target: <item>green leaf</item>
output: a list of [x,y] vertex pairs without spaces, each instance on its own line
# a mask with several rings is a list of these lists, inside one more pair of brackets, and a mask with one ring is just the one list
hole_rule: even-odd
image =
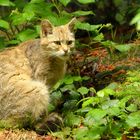
[[140,111],[132,113],[127,117],[126,122],[130,127],[131,128],[136,127],[140,127]]
[[63,80],[63,81],[66,85],[71,84],[73,84],[74,80],[73,82],[73,77],[68,75],[69,76],[66,76]]
[[3,6],[14,6],[16,5],[12,2],[8,0],[0,0],[0,5]]
[[88,107],[83,107],[85,108],[81,108],[76,111],[76,113],[87,113],[94,108]]
[[69,110],[69,111],[72,110],[78,109],[77,108],[76,103],[77,105],[78,101],[78,100],[73,99],[71,100],[67,100],[69,101],[65,102],[63,106],[63,110],[65,110],[65,112]]
[[134,112],[138,110],[138,109],[136,104],[130,104],[127,108],[126,106],[126,110],[131,111],[129,112]]
[[77,91],[83,95],[88,94],[89,90],[87,87],[82,87],[84,86],[80,87]]
[[89,23],[85,23],[77,22],[75,26],[78,30],[79,29],[90,31],[94,31],[98,29],[98,28],[102,26],[100,25],[90,25]]
[[20,41],[18,40],[9,40],[11,41],[7,41],[6,44],[7,45],[16,45],[20,43]]
[[73,81],[80,81],[81,82],[82,81],[82,77],[80,76],[73,76]]
[[91,11],[79,11],[81,10],[71,13],[73,16],[84,16],[89,15],[93,15],[95,14]]
[[131,20],[130,24],[132,25],[138,23],[140,20],[140,13],[136,14],[136,16]]
[[98,90],[97,95],[98,97],[102,97],[110,95],[114,95],[115,93],[115,91],[111,89],[107,88],[104,89],[99,91]]
[[66,125],[71,127],[76,126],[80,126],[81,122],[81,117],[77,115],[75,115],[75,114],[71,112],[72,113],[68,113],[67,116],[66,116],[64,121]]
[[7,21],[0,19],[0,27],[6,29],[6,30],[9,29],[9,23]]
[[140,22],[137,22],[136,29],[139,30],[140,30]]
[[114,90],[118,87],[118,83],[114,82],[112,83],[110,83],[106,88]]
[[24,41],[31,39],[32,39],[38,36],[38,35],[35,30],[30,29],[26,29],[28,30],[25,30],[19,33],[17,36],[19,39],[19,40]]
[[102,105],[102,109],[107,109],[111,107],[115,107],[118,106],[119,100],[117,99],[113,99],[115,100],[109,100],[102,102],[101,107]]
[[103,33],[98,34],[95,38],[94,36],[93,40],[98,41],[100,41],[104,39],[104,37]]
[[126,104],[131,98],[131,96],[124,96],[126,97],[122,98],[118,104],[119,104],[119,107],[124,109],[126,105]]
[[60,87],[61,92],[64,92],[72,90],[75,88],[73,84],[69,84],[67,85],[66,85],[61,88]]
[[44,2],[44,0],[31,0],[30,3],[39,3]]
[[105,115],[106,116],[107,115],[107,111],[100,109],[93,109],[87,113],[85,119],[84,120],[84,124],[90,127],[93,127],[102,125],[106,123]]
[[5,47],[5,38],[4,37],[0,37],[0,49],[6,48]]
[[71,0],[58,0],[65,6],[69,5],[68,4]]
[[26,22],[26,18],[22,15],[24,14],[17,12],[19,11],[13,11],[13,12],[10,17],[11,21],[12,19],[12,24],[14,25],[18,25],[22,24]]
[[107,109],[109,117],[110,116],[118,116],[121,112],[121,111],[119,107],[112,107]]
[[83,102],[82,106],[83,108],[90,105],[94,106],[94,105],[99,103],[100,99],[99,101],[99,98],[94,97],[90,97],[89,99]]
[[132,45],[126,44],[117,44],[119,45],[115,45],[114,47],[121,52],[125,52],[129,51],[132,47]]
[[83,4],[95,3],[95,0],[79,0],[77,1]]
[[33,19],[34,15],[35,16],[34,12],[30,11],[31,12],[27,11],[25,12],[24,12],[22,16],[23,16],[23,19],[24,17],[27,21],[31,21],[29,20]]

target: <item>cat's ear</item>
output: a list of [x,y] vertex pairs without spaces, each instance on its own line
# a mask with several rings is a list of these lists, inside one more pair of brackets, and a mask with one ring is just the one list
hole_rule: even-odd
[[47,35],[52,33],[53,26],[50,21],[46,20],[43,20],[41,23],[41,31],[40,36],[43,37],[47,36]]
[[72,31],[74,30],[75,23],[78,21],[76,20],[78,19],[74,18],[68,23],[67,24],[69,28],[71,32]]

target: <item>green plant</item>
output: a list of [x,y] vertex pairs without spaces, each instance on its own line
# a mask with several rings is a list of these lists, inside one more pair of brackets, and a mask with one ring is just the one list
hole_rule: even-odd
[[[61,98],[65,99],[63,103],[62,112],[64,115],[64,124],[65,124],[61,132],[54,133],[53,135],[62,139],[73,137],[77,140],[87,140],[92,138],[97,139],[121,139],[124,134],[129,138],[139,139],[140,137],[139,133],[140,123],[139,116],[140,118],[140,110],[139,112],[140,104],[139,102],[140,98],[139,92],[140,84],[140,76],[139,71],[128,71],[126,80],[123,84],[113,83],[109,84],[108,86],[103,89],[96,92],[93,87],[87,88],[81,85],[84,81],[84,80],[88,81],[90,79],[86,77],[73,76],[73,77],[69,76],[59,83],[52,94],[54,103],[56,103],[54,99],[58,98],[58,94],[61,94]],[[94,92],[94,96],[90,96],[92,91],[93,94]],[[66,133],[67,130],[67,135],[63,133],[63,129]],[[59,98],[60,100],[60,95]]]

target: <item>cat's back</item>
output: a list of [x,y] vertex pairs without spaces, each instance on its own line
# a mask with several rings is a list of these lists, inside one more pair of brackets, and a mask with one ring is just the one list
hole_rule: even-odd
[[0,78],[3,77],[10,75],[19,74],[20,76],[21,74],[28,75],[30,78],[31,72],[29,61],[27,57],[26,56],[26,51],[28,47],[29,46],[33,46],[31,45],[36,43],[36,40],[31,40],[23,43],[22,43],[18,46],[16,46],[8,48],[5,49],[0,51]]

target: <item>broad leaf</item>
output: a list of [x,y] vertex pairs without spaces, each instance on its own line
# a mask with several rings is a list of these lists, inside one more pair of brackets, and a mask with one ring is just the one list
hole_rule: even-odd
[[36,30],[28,29],[27,30],[20,32],[18,35],[19,40],[24,41],[31,39],[32,39],[38,36],[38,34],[34,31]]
[[83,87],[80,87],[77,91],[83,95],[88,93],[89,91],[89,89],[85,87],[81,86]]
[[67,116],[66,116],[64,121],[67,126],[80,126],[81,122],[81,117],[77,115],[76,115],[71,112],[72,113],[68,113]]
[[78,30],[79,29],[90,31],[94,31],[98,29],[98,28],[102,26],[100,25],[90,25],[89,23],[85,23],[77,22],[75,26]]
[[140,127],[140,111],[134,113],[132,113],[127,117],[126,122],[131,128],[134,127]]
[[106,116],[107,112],[107,111],[100,109],[94,109],[90,111],[89,111],[86,115],[87,118],[88,116],[93,118],[95,121],[99,121],[104,117]]
[[7,21],[0,19],[0,27],[5,29],[9,29],[9,23]]
[[126,44],[117,44],[119,45],[115,45],[114,47],[121,52],[125,52],[129,51],[132,47],[132,45]]

